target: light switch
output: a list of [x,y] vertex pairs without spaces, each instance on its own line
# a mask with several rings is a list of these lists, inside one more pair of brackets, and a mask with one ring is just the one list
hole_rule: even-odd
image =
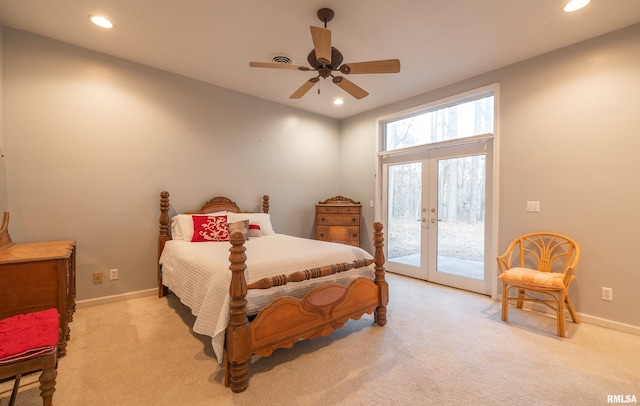
[[526,211],[529,212],[540,212],[540,202],[538,201],[527,201]]

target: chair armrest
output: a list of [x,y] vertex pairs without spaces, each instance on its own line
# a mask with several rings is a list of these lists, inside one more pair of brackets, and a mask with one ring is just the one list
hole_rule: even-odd
[[499,267],[500,273],[503,273],[510,269],[510,265],[508,260],[509,254],[509,252],[497,257],[498,269]]
[[567,267],[563,273],[563,282],[566,287],[568,287],[570,282],[574,279],[575,275],[574,274],[574,267],[570,266],[568,267]]

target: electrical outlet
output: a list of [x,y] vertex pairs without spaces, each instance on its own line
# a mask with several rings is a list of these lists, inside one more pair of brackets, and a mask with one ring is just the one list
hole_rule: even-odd
[[526,211],[529,212],[540,212],[540,202],[538,201],[527,201],[526,204]]
[[612,301],[613,299],[613,293],[612,288],[602,287],[601,296],[602,300],[608,301]]
[[110,272],[110,280],[117,280],[118,278],[118,269],[111,269]]
[[93,283],[95,284],[99,284],[103,283],[103,273],[101,272],[94,272],[93,277]]

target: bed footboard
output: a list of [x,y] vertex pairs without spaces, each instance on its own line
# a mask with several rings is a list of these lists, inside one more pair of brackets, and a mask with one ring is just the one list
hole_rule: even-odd
[[366,313],[372,314],[379,304],[377,287],[373,281],[365,278],[358,278],[347,287],[335,284],[318,287],[302,299],[296,299],[289,297],[279,298],[262,310],[259,314],[251,323],[251,342],[252,354],[257,354],[269,357],[276,348],[290,348],[297,340],[327,336],[344,325],[350,318],[359,319]]
[[[382,224],[378,222],[374,224],[375,267],[374,271],[375,279],[358,278],[347,287],[333,283],[321,286],[311,291],[302,299],[283,297],[276,300],[261,311],[250,324],[248,320],[246,306],[246,296],[248,288],[244,275],[246,258],[243,236],[239,233],[234,233],[230,240],[232,245],[230,257],[232,277],[229,291],[230,297],[230,319],[226,334],[225,373],[225,385],[230,387],[233,392],[242,392],[248,387],[248,368],[251,355],[256,354],[269,357],[276,348],[290,348],[298,340],[328,335],[345,324],[350,319],[359,319],[365,314],[375,312],[375,322],[382,326],[386,324],[386,306],[388,302],[388,285],[385,279]],[[364,262],[354,261],[347,263],[334,265],[263,280],[256,282],[251,288],[265,288],[317,277],[358,267],[368,265],[371,261]]]

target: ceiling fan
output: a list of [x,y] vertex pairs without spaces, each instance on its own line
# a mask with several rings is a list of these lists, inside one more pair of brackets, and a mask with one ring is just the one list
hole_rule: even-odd
[[343,55],[331,45],[331,31],[326,28],[328,22],[332,20],[334,16],[333,10],[326,8],[322,8],[317,13],[318,18],[324,23],[324,28],[312,26],[310,28],[314,47],[306,58],[311,67],[300,66],[282,63],[249,62],[250,67],[286,69],[317,72],[317,76],[308,80],[289,97],[293,99],[299,99],[307,93],[320,79],[332,78],[332,82],[357,99],[365,98],[369,93],[341,75],[333,75],[336,71],[346,75],[353,74],[396,73],[400,72],[400,60],[394,59],[349,63],[343,63]]

